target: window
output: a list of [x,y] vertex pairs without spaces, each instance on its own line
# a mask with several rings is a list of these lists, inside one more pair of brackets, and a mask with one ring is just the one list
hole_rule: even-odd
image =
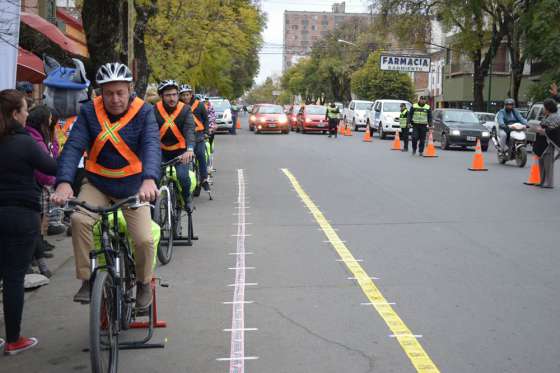
[[536,120],[538,116],[538,112],[540,111],[540,107],[536,105],[531,109],[531,110],[528,115],[527,120]]
[[309,23],[309,21],[305,19],[302,21],[302,25],[305,26],[307,26]]
[[299,29],[298,25],[292,25],[291,28],[293,30],[298,30]]
[[312,25],[311,28],[312,31],[316,31],[316,26],[314,25]]

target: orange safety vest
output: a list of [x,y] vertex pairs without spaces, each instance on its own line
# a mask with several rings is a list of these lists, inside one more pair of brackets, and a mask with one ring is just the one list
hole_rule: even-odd
[[63,120],[59,120],[55,127],[55,132],[58,143],[61,151],[68,138],[70,132],[78,116],[73,116]]
[[194,121],[196,125],[196,131],[199,132],[204,131],[204,125],[201,121],[201,120],[196,117],[196,115],[194,115],[194,111],[195,111],[199,104],[199,100],[195,100],[194,104],[191,106],[191,110],[193,114]]
[[157,110],[164,120],[164,123],[161,127],[159,132],[160,134],[160,141],[170,129],[177,141],[174,145],[165,145],[161,142],[161,149],[168,151],[172,151],[180,149],[186,149],[186,143],[185,139],[178,126],[176,125],[175,120],[180,114],[185,105],[181,102],[178,103],[177,107],[174,112],[170,115],[167,113],[161,100],[156,105]]
[[[94,98],[94,106],[97,118],[102,130],[95,139],[90,151],[88,159],[86,160],[85,169],[90,172],[109,178],[125,178],[142,172],[142,163],[138,157],[129,147],[119,134],[119,131],[125,127],[136,115],[142,108],[144,101],[139,98],[135,98],[131,104],[126,114],[117,122],[111,123],[103,106],[102,96]],[[107,142],[108,140],[117,151],[128,163],[128,165],[119,169],[110,169],[105,167],[97,162],[97,158]]]

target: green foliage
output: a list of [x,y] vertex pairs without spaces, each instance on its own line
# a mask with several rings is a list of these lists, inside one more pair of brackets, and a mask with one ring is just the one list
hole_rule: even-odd
[[248,104],[265,103],[275,103],[276,99],[272,93],[280,88],[271,78],[267,78],[264,83],[255,87],[248,93],[246,97],[246,101]]
[[526,48],[528,56],[539,60],[550,68],[552,74],[560,72],[560,28],[559,24],[560,16],[560,8],[558,0],[537,0],[531,2],[530,8],[532,9],[523,20],[523,26],[526,30]]
[[404,73],[389,71],[384,71],[380,69],[380,51],[370,55],[366,64],[361,68],[352,74],[352,90],[359,98],[368,100],[385,99],[398,99],[412,101],[414,98],[414,89],[412,81],[408,75]]
[[238,97],[251,86],[259,68],[257,52],[262,43],[261,32],[264,28],[265,20],[263,14],[247,0],[157,0],[159,13],[151,19],[146,37],[147,50],[153,81],[173,78],[193,85],[197,91],[204,91],[232,98]]

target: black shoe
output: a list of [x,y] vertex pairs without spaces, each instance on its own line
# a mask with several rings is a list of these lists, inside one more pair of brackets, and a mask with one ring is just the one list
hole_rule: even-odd
[[65,232],[66,231],[66,227],[62,224],[58,224],[56,225],[52,225],[48,226],[47,233],[48,236],[57,235]]
[[404,152],[408,152],[408,148],[404,148],[400,151]]
[[90,302],[91,285],[90,281],[83,281],[81,287],[75,295],[73,299],[74,302],[85,304],[89,304]]
[[141,310],[145,310],[151,305],[152,301],[152,291],[150,283],[144,284],[138,281],[136,292],[136,309]]
[[423,157],[423,152],[420,152],[419,155],[421,157]]
[[206,180],[201,183],[202,188],[207,192],[211,191],[210,190],[210,186],[207,180]]
[[54,254],[50,252],[44,252],[42,256],[45,258],[49,259],[54,257]]

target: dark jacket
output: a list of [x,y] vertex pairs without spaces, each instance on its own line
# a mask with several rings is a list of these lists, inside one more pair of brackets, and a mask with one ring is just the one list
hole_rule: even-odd
[[[209,120],[207,112],[203,102],[199,101],[198,107],[194,110],[193,115],[197,117],[204,125],[204,131],[195,131],[195,138],[197,143],[205,140],[205,136],[209,133]],[[188,106],[192,107],[196,100],[193,96]]]
[[56,175],[56,161],[52,158],[43,150],[19,123],[12,122],[12,133],[4,138],[0,143],[0,206],[13,206],[29,208],[41,212],[40,200],[41,190],[35,178],[34,171],[37,170],[47,175]]
[[[104,194],[116,198],[124,198],[138,193],[142,181],[146,179],[152,179],[157,182],[160,176],[161,152],[158,127],[152,106],[145,103],[138,113],[119,133],[128,146],[138,157],[142,163],[142,173],[122,178],[108,178],[86,171],[86,175],[89,181]],[[81,111],[59,158],[58,163],[59,167],[56,184],[66,182],[72,184],[75,178],[77,167],[84,151],[88,151],[101,131],[101,127],[97,119],[92,101],[81,106]],[[108,141],[98,157],[98,161],[108,168],[121,168],[128,164]],[[109,117],[113,123],[120,118]]]
[[[179,128],[185,139],[187,148],[189,150],[194,150],[195,140],[195,126],[193,116],[189,105],[185,105],[183,109],[174,122]],[[162,155],[163,161],[168,161],[182,154],[186,151],[179,149],[180,150],[170,151],[162,150]],[[160,141],[167,145],[174,144],[176,140],[171,131],[168,131]],[[159,128],[161,128],[165,122],[163,118],[156,107],[154,106],[155,117]],[[167,108],[164,104],[164,107],[168,114],[174,113],[174,109]]]

